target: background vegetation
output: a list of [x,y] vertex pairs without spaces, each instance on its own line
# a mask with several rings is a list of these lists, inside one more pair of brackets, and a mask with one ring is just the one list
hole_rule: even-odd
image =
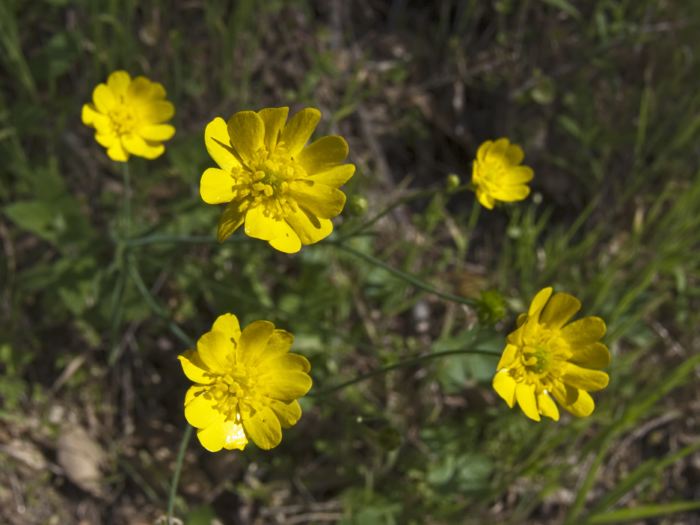
[[[209,454],[192,441],[186,455],[175,513],[187,523],[374,524],[505,523],[696,523],[700,492],[700,392],[698,384],[700,305],[700,112],[699,3],[657,0],[333,1],[129,1],[3,0],[0,4],[0,364],[0,522],[13,524],[152,523],[163,518],[184,420],[181,406],[187,383],[175,356],[185,349],[177,330],[196,338],[220,312],[233,311],[246,323],[263,317],[296,334],[295,350],[311,358],[315,388],[304,402],[305,414],[275,451]],[[331,239],[290,258],[240,234],[222,246],[213,242],[218,211],[198,199],[199,175],[210,162],[203,146],[203,127],[213,116],[277,105],[318,106],[325,113],[319,131],[347,136],[358,172],[346,190],[351,200]],[[490,387],[496,357],[453,356],[411,363],[334,392],[332,386],[421,353],[455,349],[502,350],[504,337],[534,292],[548,284],[581,297],[586,312],[606,318],[613,358],[610,387],[596,396],[597,410],[590,419],[534,423],[498,399]],[[158,161],[131,160],[132,241],[123,241],[121,172],[80,122],[80,110],[94,87],[116,68],[162,81],[176,107],[176,136]],[[502,136],[521,144],[535,173],[533,196],[523,203],[483,212],[473,233],[468,227],[474,195],[442,191],[448,172],[469,181],[472,157],[481,141]],[[490,307],[473,308],[446,301],[337,246],[339,242],[454,294],[475,298],[492,289]],[[359,230],[381,211],[389,210],[369,228]]]

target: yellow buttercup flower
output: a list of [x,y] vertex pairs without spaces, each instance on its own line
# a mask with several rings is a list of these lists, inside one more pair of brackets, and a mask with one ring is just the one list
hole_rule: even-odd
[[186,393],[184,404],[185,417],[192,426],[198,429],[197,436],[203,447],[212,452],[217,452],[223,448],[243,450],[250,439],[261,449],[270,449],[279,445],[282,437],[281,429],[293,426],[301,417],[301,408],[297,399],[308,392],[313,382],[309,375],[310,365],[306,357],[288,352],[294,339],[291,333],[278,329],[269,321],[254,321],[242,331],[234,314],[224,314],[217,318],[210,331],[201,336],[194,350],[189,350],[179,357],[185,375],[195,383]]
[[161,155],[165,149],[162,143],[170,139],[175,134],[175,127],[164,123],[174,116],[174,105],[165,99],[166,93],[163,86],[142,76],[132,78],[126,71],[116,71],[109,75],[107,83],[100,83],[93,91],[93,102],[84,105],[82,109],[82,123],[95,129],[95,138],[98,143],[107,149],[108,156],[115,161],[126,162],[131,154],[149,159],[154,159]]
[[507,138],[501,138],[495,141],[488,140],[481,144],[477,152],[477,157],[473,164],[472,182],[476,188],[476,196],[481,205],[492,210],[496,201],[511,202],[522,200],[528,196],[530,189],[526,184],[533,179],[533,171],[530,167],[520,165],[524,157],[522,147],[510,143]]
[[220,168],[208,168],[201,177],[200,192],[202,199],[209,204],[227,204],[218,224],[218,241],[223,241],[244,223],[247,236],[268,241],[273,248],[288,253],[298,252],[302,245],[313,244],[330,235],[333,229],[331,219],[342,212],[347,196],[338,188],[351,178],[355,170],[354,164],[342,164],[348,153],[348,144],[341,136],[325,136],[306,146],[321,116],[317,109],[307,108],[297,112],[287,123],[288,107],[237,112],[227,122],[217,117],[208,124],[205,131],[205,145],[210,155]]
[[610,363],[610,354],[607,347],[599,341],[607,331],[603,319],[596,317],[586,317],[566,324],[581,307],[580,301],[567,293],[557,293],[552,296],[552,288],[548,287],[541,290],[533,299],[527,312],[520,315],[517,322],[518,328],[508,336],[507,343],[493,379],[493,387],[512,409],[516,401],[527,417],[539,421],[541,415],[555,420],[559,420],[559,411],[553,399],[574,415],[580,417],[590,416],[594,409],[594,401],[588,392],[600,390],[608,385],[609,375],[600,370]]

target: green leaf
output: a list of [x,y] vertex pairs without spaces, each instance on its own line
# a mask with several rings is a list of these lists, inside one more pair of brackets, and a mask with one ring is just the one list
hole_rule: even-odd
[[586,523],[591,525],[606,524],[614,524],[622,522],[651,518],[668,516],[675,513],[693,511],[700,508],[700,501],[681,501],[661,504],[647,505],[617,510],[597,515]]

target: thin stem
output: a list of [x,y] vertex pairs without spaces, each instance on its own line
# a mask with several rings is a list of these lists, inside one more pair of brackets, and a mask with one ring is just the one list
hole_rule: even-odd
[[331,387],[310,394],[310,396],[319,397],[336,392],[352,385],[401,367],[409,366],[426,361],[454,355],[463,355],[467,354],[500,357],[500,353],[484,350],[478,350],[456,349],[422,354],[391,364],[382,367],[360,375],[354,378]]
[[467,228],[466,238],[463,250],[463,258],[468,254],[469,245],[472,238],[480,215],[481,207],[480,203],[474,201],[472,207],[468,221]]
[[124,228],[123,239],[129,239],[131,232],[131,196],[130,173],[128,162],[124,162],[122,170],[124,190],[124,201],[123,205],[124,223]]
[[184,460],[185,453],[192,435],[193,427],[188,424],[183,435],[178,452],[175,468],[172,479],[169,494],[167,509],[167,525],[172,525],[173,512],[182,468]]
[[216,238],[210,235],[206,236],[205,235],[197,236],[158,234],[153,234],[145,236],[131,239],[127,242],[129,246],[139,246],[164,243],[185,243],[198,244],[217,243]]
[[413,275],[393,267],[373,256],[357,250],[345,244],[338,242],[328,242],[342,250],[381,268],[413,285],[418,288],[450,301],[470,306],[474,306],[477,302],[472,299],[440,290]]
[[129,270],[132,278],[137,288],[151,309],[158,315],[166,321],[171,332],[182,342],[189,347],[193,347],[195,343],[179,326],[169,319],[167,312],[158,303],[146,286],[135,264],[129,263]]

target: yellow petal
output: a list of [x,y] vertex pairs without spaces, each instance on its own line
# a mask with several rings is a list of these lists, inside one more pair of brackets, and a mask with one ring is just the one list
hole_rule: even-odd
[[573,355],[570,359],[570,362],[580,365],[586,368],[592,368],[596,369],[600,368],[604,368],[608,366],[610,362],[610,353],[607,347],[603,343],[596,342],[585,346],[572,348]]
[[181,365],[186,377],[195,383],[204,384],[210,384],[213,380],[213,376],[209,371],[204,363],[200,358],[198,354],[195,350],[189,350],[178,356]]
[[[259,362],[258,366],[265,369],[268,372],[275,370],[284,371],[300,371],[306,373],[310,372],[311,365],[307,358],[301,355],[292,353],[286,353],[283,355],[276,356],[272,358],[264,358]],[[268,346],[268,353],[269,351],[269,344]]]
[[481,144],[477,151],[477,160],[480,162],[484,162],[489,151],[493,144],[493,141],[487,140]]
[[260,320],[252,323],[243,329],[239,341],[236,354],[238,363],[249,364],[254,364],[258,362],[264,354],[268,343],[275,330],[273,323],[264,320]]
[[258,114],[263,121],[265,130],[264,142],[268,151],[273,151],[279,139],[282,130],[287,119],[289,108],[287,107],[281,107],[277,108],[266,108],[259,111]]
[[279,369],[273,369],[260,375],[259,379],[261,383],[260,389],[270,397],[284,401],[290,401],[306,394],[310,389],[312,385],[311,377],[307,373],[296,370],[283,371]]
[[495,204],[495,200],[488,194],[479,187],[477,187],[476,194],[477,199],[480,204],[484,207],[488,209],[493,209]]
[[120,142],[119,137],[113,134],[105,134],[98,132],[95,135],[95,140],[101,145],[106,148],[110,148],[115,142]]
[[152,98],[152,82],[147,78],[143,76],[136,76],[128,86],[126,93],[130,99],[137,101],[144,102]]
[[514,186],[526,183],[532,180],[534,176],[534,172],[531,168],[523,166],[516,166],[518,167],[513,167],[507,170],[502,179],[502,183],[507,186]]
[[497,365],[496,369],[500,371],[502,369],[507,368],[511,366],[515,360],[517,356],[517,346],[511,344],[507,344],[499,361]]
[[107,151],[108,156],[114,161],[125,162],[128,160],[129,155],[126,150],[122,145],[121,140],[116,140],[112,142]]
[[160,101],[152,101],[145,105],[143,111],[143,116],[145,120],[153,124],[164,122],[171,119],[175,112],[173,104],[167,101]]
[[217,237],[218,242],[222,242],[228,238],[231,235],[243,224],[245,215],[239,211],[239,203],[233,202],[227,206],[221,216],[220,216],[218,224]]
[[217,317],[212,326],[212,331],[217,331],[223,333],[227,338],[231,339],[234,343],[238,342],[241,332],[239,322],[236,316],[230,312]]
[[533,385],[522,383],[517,383],[515,391],[516,399],[524,414],[529,418],[536,421],[540,421],[540,416],[535,395],[535,390]]
[[597,370],[593,370],[581,367],[571,363],[568,363],[565,368],[562,377],[563,382],[573,387],[588,391],[595,391],[603,389],[608,385],[609,377],[607,373]]
[[488,151],[486,158],[489,159],[498,159],[505,158],[507,150],[509,146],[509,140],[506,138],[498,138],[492,145]]
[[556,329],[561,327],[581,309],[581,302],[575,297],[566,293],[556,293],[547,303],[542,312],[539,319],[540,323],[545,324],[551,329]]
[[284,253],[292,254],[300,251],[302,245],[299,237],[287,222],[281,220],[284,233],[274,238],[269,241],[270,246]]
[[240,167],[240,163],[236,158],[231,145],[226,122],[222,118],[218,117],[208,123],[205,129],[205,145],[208,152],[211,157],[219,166],[223,171],[230,172],[235,168]]
[[115,96],[106,84],[101,83],[97,85],[93,91],[93,101],[97,110],[101,113],[106,114],[113,107],[116,102]]
[[246,363],[249,366],[258,366],[262,364],[266,364],[269,360],[273,360],[286,355],[291,347],[294,338],[292,334],[284,330],[275,329],[270,336],[262,350],[258,349],[256,353],[248,355]]
[[[222,418],[222,415],[215,407],[217,403],[209,392],[203,391],[191,399],[185,406],[184,411],[185,417],[189,424],[197,428],[205,428],[217,420]],[[192,389],[197,387],[189,387]]]
[[537,402],[540,412],[543,416],[551,418],[555,421],[559,421],[559,411],[556,405],[550,396],[550,395],[545,392],[543,392],[537,395]]
[[564,408],[576,417],[588,417],[594,410],[595,404],[592,398],[586,391],[577,389],[569,386],[565,386],[560,383],[553,389],[552,393],[560,404]]
[[293,182],[289,186],[289,190],[291,195],[299,205],[303,207],[314,215],[320,218],[330,219],[335,217],[341,213],[346,201],[346,197],[344,193],[336,188],[313,182],[309,180],[298,180]]
[[217,420],[205,428],[197,431],[197,436],[200,442],[205,449],[211,452],[218,452],[223,448],[226,435],[226,431],[224,427],[224,420],[222,418]]
[[321,117],[320,110],[313,108],[304,108],[293,116],[283,129],[280,140],[284,143],[291,156],[295,156],[299,153],[308,141],[317,125]]
[[598,341],[606,334],[606,326],[604,320],[598,317],[584,317],[565,326],[561,330],[560,335],[572,346],[584,345]]
[[110,74],[107,81],[107,85],[114,94],[118,96],[122,96],[126,95],[129,85],[131,81],[130,75],[125,71],[119,70],[121,71],[116,71]]
[[268,241],[280,237],[284,236],[287,231],[288,226],[284,220],[277,219],[270,216],[265,216],[265,210],[260,206],[247,210],[245,217],[245,231],[248,236]]
[[163,100],[166,96],[166,91],[164,87],[161,83],[150,81],[150,89],[149,98],[152,100]]
[[149,159],[154,159],[161,155],[165,150],[164,145],[155,145],[146,141],[141,137],[134,133],[122,136],[122,143],[125,149],[131,154]]
[[507,147],[505,154],[506,157],[509,162],[514,165],[520,164],[524,158],[524,153],[521,147],[514,144],[512,144]]
[[203,201],[209,204],[218,204],[231,202],[234,196],[233,187],[234,181],[229,172],[216,168],[208,168],[202,175],[200,181],[200,195]]
[[530,304],[528,312],[528,316],[538,320],[539,317],[539,313],[545,305],[549,299],[553,291],[552,287],[546,287],[539,291],[532,300]]
[[516,326],[519,327],[523,325],[527,319],[527,317],[528,317],[526,313],[523,313],[519,314],[516,320]]
[[281,441],[281,426],[278,418],[270,407],[265,407],[258,411],[252,417],[243,419],[243,425],[247,434],[254,443],[259,447],[266,450],[276,447]]
[[515,400],[516,382],[510,374],[506,371],[499,371],[494,376],[492,382],[492,386],[499,396],[504,399],[510,408],[514,407]]
[[321,219],[312,215],[301,209],[287,216],[286,220],[299,237],[302,244],[306,245],[313,244],[323,239],[332,233],[333,229],[333,223],[328,219]]
[[492,191],[491,196],[495,199],[505,202],[513,202],[525,199],[530,194],[530,187],[523,185],[514,185],[516,186],[505,185],[504,181],[504,185]]
[[141,128],[138,132],[145,140],[156,142],[166,141],[172,138],[175,133],[175,129],[172,125],[164,124],[160,124],[156,125],[147,125]]
[[265,126],[260,116],[255,111],[242,111],[233,115],[229,120],[227,125],[230,142],[234,150],[244,162],[249,163],[254,160],[257,152],[264,147]]
[[208,367],[211,372],[218,373],[223,373],[227,372],[233,358],[233,344],[228,337],[218,331],[210,331],[201,336],[197,342],[197,351],[202,362]]
[[240,450],[244,450],[248,442],[244,429],[242,425],[233,421],[225,421],[222,427],[224,438],[223,447],[229,450],[237,449]]
[[94,122],[96,118],[104,117],[105,116],[98,112],[94,104],[90,103],[82,105],[81,117],[82,123],[88,126],[93,126]]
[[337,136],[327,136],[319,139],[303,149],[298,156],[298,160],[308,174],[320,173],[328,170],[342,163],[348,155],[349,148],[347,143],[343,137]]
[[355,173],[355,165],[351,164],[342,164],[321,172],[315,173],[309,176],[308,179],[316,183],[324,184],[331,187],[338,188],[347,182]]
[[296,424],[300,418],[302,413],[301,407],[298,401],[295,400],[288,403],[272,399],[270,402],[270,406],[279,419],[282,428],[288,428]]

